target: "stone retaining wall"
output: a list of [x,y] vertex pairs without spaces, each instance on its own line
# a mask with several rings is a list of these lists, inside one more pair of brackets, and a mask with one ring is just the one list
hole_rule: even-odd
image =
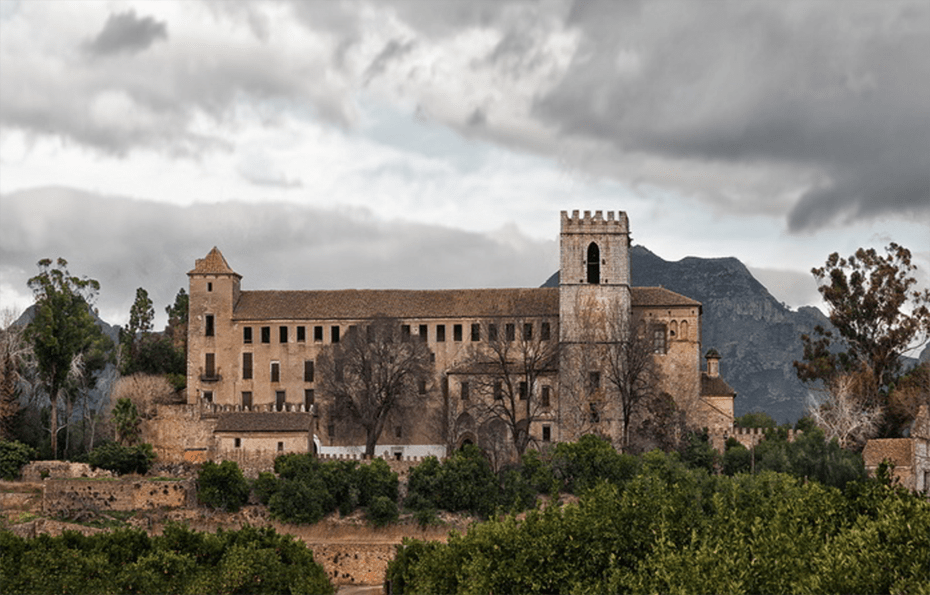
[[43,511],[47,514],[63,514],[83,510],[116,510],[123,511],[165,508],[176,508],[193,505],[195,497],[195,480],[167,481],[132,479],[111,480],[107,479],[72,479],[70,480],[48,480],[44,482]]

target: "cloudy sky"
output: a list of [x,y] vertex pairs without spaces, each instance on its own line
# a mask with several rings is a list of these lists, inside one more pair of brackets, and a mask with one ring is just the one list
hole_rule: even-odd
[[930,250],[930,3],[916,2],[482,2],[196,1],[170,2],[0,1],[0,307],[24,309],[32,300],[26,282],[40,257],[65,257],[72,273],[99,279],[101,316],[124,324],[137,286],[149,290],[163,324],[164,308],[187,281],[185,273],[216,244],[243,278],[244,288],[445,287],[539,286],[556,268],[559,210],[623,210],[629,213],[634,240],[664,258],[736,256],[778,297],[793,307],[818,302],[809,271],[832,253],[897,242],[912,249],[926,287]]

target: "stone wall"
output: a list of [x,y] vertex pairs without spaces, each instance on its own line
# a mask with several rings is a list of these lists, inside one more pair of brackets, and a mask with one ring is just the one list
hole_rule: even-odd
[[[213,433],[217,420],[214,416],[202,416],[200,406],[196,405],[157,405],[155,411],[155,418],[143,420],[141,427],[141,441],[152,444],[159,461],[168,462],[200,462],[213,458],[214,442]],[[197,453],[197,460],[191,460],[191,452]]]
[[48,460],[50,461],[33,461],[24,466],[22,472],[22,478],[24,482],[37,482],[46,479],[99,478],[114,477],[110,470],[98,469],[92,469],[87,463],[75,463],[64,461]]
[[169,481],[133,479],[105,479],[76,479],[48,480],[44,482],[43,511],[49,515],[62,514],[82,510],[96,510],[100,511],[113,510],[123,511],[181,507],[194,505],[196,496],[194,480]]
[[388,543],[379,544],[363,543],[307,543],[308,548],[313,551],[314,560],[321,565],[334,585],[377,585],[383,582],[388,563],[394,558],[397,545]]

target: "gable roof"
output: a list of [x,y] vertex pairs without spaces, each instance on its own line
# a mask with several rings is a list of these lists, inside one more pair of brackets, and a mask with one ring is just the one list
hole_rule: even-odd
[[241,278],[241,275],[235,273],[229,265],[218,248],[215,245],[205,258],[196,260],[194,269],[188,272],[188,275],[199,274],[228,274]]
[[311,414],[306,412],[236,412],[219,415],[214,432],[267,432],[271,433],[294,432],[309,432],[311,425]]
[[701,396],[736,396],[736,391],[720,376],[711,377],[706,372],[702,372],[701,383]]
[[632,303],[633,307],[680,306],[693,306],[700,307],[701,303],[685,296],[662,287],[631,287]]
[[233,313],[233,320],[295,319],[304,320],[337,319],[357,320],[380,316],[403,319],[477,318],[535,316],[559,316],[559,294],[557,288],[528,288],[522,289],[399,290],[266,291],[246,291],[242,293]]
[[869,467],[876,466],[886,459],[894,463],[896,467],[908,467],[914,465],[914,440],[910,438],[901,438],[897,439],[871,439],[867,441],[862,453],[864,464]]

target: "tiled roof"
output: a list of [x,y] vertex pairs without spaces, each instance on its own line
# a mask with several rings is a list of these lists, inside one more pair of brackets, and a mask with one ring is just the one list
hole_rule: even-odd
[[188,275],[195,274],[231,274],[241,278],[242,277],[233,271],[217,247],[214,246],[205,258],[196,260],[195,268],[187,273]]
[[311,414],[303,412],[238,412],[234,413],[221,414],[218,419],[215,432],[308,432],[311,426]]
[[874,439],[868,440],[862,454],[865,465],[869,467],[876,466],[886,459],[894,463],[897,467],[910,466],[914,465],[914,459],[913,448],[914,440],[909,438],[901,438],[897,439]]
[[720,376],[711,377],[706,372],[702,372],[701,387],[701,396],[725,396],[736,395],[736,391]]
[[661,287],[631,287],[632,306],[701,306],[701,303],[685,296]]
[[527,288],[521,289],[400,290],[269,291],[243,291],[232,316],[237,320],[267,320],[284,319],[307,320],[336,319],[358,320],[380,315],[399,319],[512,317],[531,316],[559,316],[559,292],[557,288]]

